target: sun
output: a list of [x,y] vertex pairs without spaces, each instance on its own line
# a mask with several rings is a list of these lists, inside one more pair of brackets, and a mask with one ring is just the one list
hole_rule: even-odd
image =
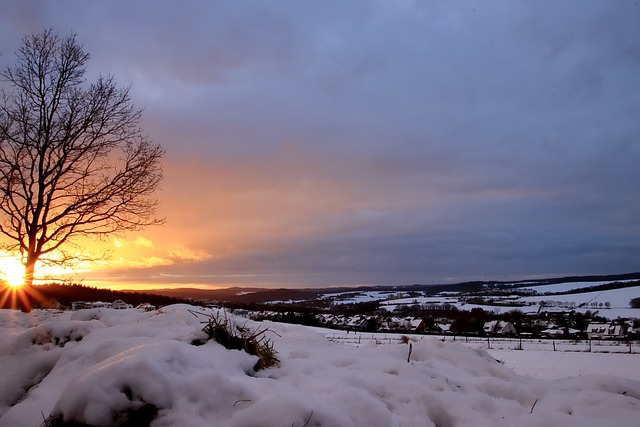
[[0,257],[0,279],[4,280],[8,284],[13,287],[18,287],[24,284],[24,266],[18,259],[9,257]]

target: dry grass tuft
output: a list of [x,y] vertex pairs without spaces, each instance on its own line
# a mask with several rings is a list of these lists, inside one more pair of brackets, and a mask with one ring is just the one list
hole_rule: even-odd
[[254,366],[255,371],[271,367],[277,367],[280,363],[272,341],[264,336],[271,331],[267,328],[263,329],[258,328],[254,330],[246,327],[246,323],[243,325],[238,325],[228,319],[225,312],[225,316],[215,315],[208,315],[208,319],[202,330],[207,336],[210,341],[212,339],[228,349],[243,350],[248,353],[258,357],[258,361]]

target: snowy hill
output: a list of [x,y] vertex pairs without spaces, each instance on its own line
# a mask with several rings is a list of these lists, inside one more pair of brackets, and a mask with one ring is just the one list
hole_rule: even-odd
[[[0,363],[3,369],[0,392],[0,427],[36,426],[43,424],[43,417],[52,414],[55,420],[93,426],[134,425],[131,416],[143,414],[152,426],[199,426],[211,425],[232,427],[307,426],[343,427],[354,426],[560,426],[599,427],[603,425],[636,426],[640,405],[640,382],[621,377],[594,374],[554,380],[542,380],[520,375],[491,357],[486,351],[431,339],[413,343],[408,361],[409,345],[351,346],[327,341],[320,333],[302,326],[269,323],[269,336],[279,354],[281,366],[254,372],[255,357],[238,350],[228,350],[212,340],[198,347],[190,343],[203,337],[201,316],[193,316],[190,306],[176,305],[155,311],[97,309],[58,313],[36,310],[28,314],[5,310],[0,311]],[[230,318],[250,328],[266,325]]]
[[[608,319],[623,318],[640,318],[640,309],[630,307],[629,304],[631,299],[640,297],[640,282],[634,280],[629,282],[627,287],[593,291],[589,291],[587,287],[607,284],[612,282],[576,282],[539,286],[529,289],[533,296],[524,296],[505,294],[493,294],[489,290],[483,298],[493,300],[494,304],[485,304],[469,303],[469,296],[464,294],[449,294],[437,296],[429,296],[387,299],[380,303],[386,310],[393,311],[397,306],[416,304],[450,304],[461,310],[470,310],[477,307],[487,311],[504,312],[515,309],[527,313],[538,313],[540,303],[545,302],[548,307],[565,307],[575,311],[584,313],[588,311],[599,310],[597,314]],[[359,300],[352,299],[341,301],[348,304]],[[578,289],[585,290],[577,293]]]

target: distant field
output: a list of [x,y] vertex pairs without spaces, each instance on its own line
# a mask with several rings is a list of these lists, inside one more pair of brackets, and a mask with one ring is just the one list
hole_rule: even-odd
[[[394,294],[373,291],[361,292],[347,298],[340,298],[340,293],[326,294],[325,297],[337,298],[333,303],[338,304],[360,303],[370,301],[380,301],[383,308],[392,311],[399,306],[417,304],[450,304],[461,310],[470,310],[474,308],[481,308],[486,311],[503,312],[516,309],[526,313],[533,313],[538,312],[541,300],[546,303],[546,310],[553,311],[555,306],[559,309],[570,308],[579,312],[593,311],[598,310],[600,316],[612,319],[619,317],[640,318],[640,309],[631,309],[629,303],[631,299],[640,297],[640,284],[626,288],[556,295],[516,296],[494,295],[486,294],[484,298],[494,298],[498,301],[508,302],[515,306],[499,305],[470,304],[465,301],[464,294],[449,293],[439,296],[418,296],[399,298],[389,298]],[[537,286],[528,288],[540,294],[564,292],[606,284],[611,282],[574,282]]]

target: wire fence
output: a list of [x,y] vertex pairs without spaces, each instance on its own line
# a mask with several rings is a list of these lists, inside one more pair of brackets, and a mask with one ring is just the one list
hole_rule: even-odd
[[471,348],[478,348],[504,350],[543,351],[580,352],[607,353],[621,353],[640,354],[640,340],[601,340],[587,339],[583,340],[563,339],[546,339],[468,336],[440,335],[387,334],[334,331],[324,333],[325,338],[331,341],[351,345],[384,345],[401,343],[402,336],[409,337],[412,341],[417,342],[436,339],[447,342],[456,342]]

